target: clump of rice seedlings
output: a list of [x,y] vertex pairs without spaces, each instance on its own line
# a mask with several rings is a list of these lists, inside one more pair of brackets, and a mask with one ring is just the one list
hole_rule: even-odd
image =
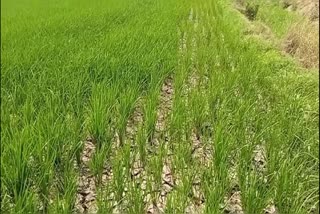
[[158,85],[155,81],[152,85],[152,87],[149,92],[147,96],[146,102],[144,106],[144,113],[145,117],[144,128],[147,135],[148,141],[148,142],[152,143],[152,140],[154,135],[156,122],[157,120],[157,108],[159,100],[160,88],[159,83]]
[[[229,158],[229,156],[231,152],[231,143],[233,139],[232,138],[228,136],[227,131],[228,129],[221,124],[216,122],[213,137],[213,152],[214,150],[213,157],[213,164],[214,174],[218,181],[226,183],[225,179],[227,176],[227,169],[231,166],[228,166]],[[225,188],[227,187],[226,185]]]
[[136,136],[136,140],[138,149],[139,159],[142,163],[144,165],[146,164],[147,152],[147,147],[146,149],[147,141],[147,135],[145,130],[144,127],[140,126],[138,129],[137,135]]
[[56,185],[59,192],[58,196],[54,200],[52,205],[50,205],[50,212],[69,213],[73,211],[75,202],[75,198],[77,191],[77,179],[76,174],[73,168],[73,164],[71,163],[62,170],[64,171],[60,174]]
[[130,88],[130,90],[122,92],[119,97],[117,106],[118,114],[118,130],[120,145],[124,145],[125,139],[125,134],[126,130],[127,122],[129,118],[132,114],[138,98],[138,87],[134,86]]
[[96,181],[97,182],[95,182],[98,186],[102,184],[102,175],[104,170],[105,164],[105,160],[109,159],[108,157],[111,151],[111,146],[107,144],[103,144],[99,149],[97,149],[93,155],[92,159],[91,159],[89,164],[90,168],[90,170],[95,177]]
[[173,159],[173,164],[177,171],[181,170],[185,168],[193,163],[192,152],[192,148],[191,141],[181,141],[178,143],[176,143],[173,151],[175,154],[175,155]]
[[190,199],[190,196],[192,196],[192,185],[195,175],[193,170],[189,170],[186,168],[185,168],[180,171],[182,176],[181,177],[181,185],[180,185],[176,188],[180,195],[180,199],[177,204],[180,209],[184,211],[186,208]]
[[[15,135],[11,140],[11,143],[6,145],[5,149],[2,150],[3,154],[1,157],[1,173],[2,179],[1,181],[2,185],[1,189],[6,191],[6,197],[8,200],[6,207],[7,210],[14,213],[23,211],[28,212],[35,212],[37,208],[37,204],[36,197],[35,193],[31,191],[32,186],[32,182],[29,178],[35,173],[31,165],[32,163],[30,158],[30,154],[33,154],[33,149],[28,142],[31,138],[31,131],[29,126],[26,126],[20,133]],[[7,137],[1,140],[9,140]]]
[[173,213],[175,212],[177,207],[175,205],[176,201],[177,202],[176,198],[177,196],[177,192],[175,191],[171,193],[167,198],[165,210],[166,213]]
[[186,138],[189,139],[188,135],[191,135],[191,133],[184,129],[187,125],[187,109],[186,104],[184,99],[183,101],[181,89],[176,89],[173,102],[173,105],[171,117],[169,123],[169,133],[173,140],[181,138],[184,139]]
[[126,174],[123,162],[123,156],[121,152],[119,152],[112,160],[111,162],[112,166],[113,177],[111,185],[113,187],[112,190],[114,193],[114,199],[116,203],[121,204],[123,200],[123,195],[125,188],[125,184],[126,178],[125,174]]
[[113,209],[113,201],[112,197],[111,186],[107,185],[103,186],[99,186],[101,187],[97,188],[97,203],[98,209],[97,213],[102,213],[106,212],[108,213],[112,213]]
[[[64,168],[71,162],[73,167],[72,159],[65,162],[65,152],[67,152],[69,148],[67,144],[64,144],[64,140],[68,140],[68,130],[62,121],[61,117],[54,118],[58,115],[58,110],[53,104],[50,114],[46,114],[43,112],[39,113],[37,122],[35,126],[35,130],[34,134],[38,137],[36,145],[36,149],[37,153],[33,157],[38,170],[37,175],[39,179],[39,193],[42,200],[42,209],[46,212],[48,208],[49,202],[51,197],[50,193],[52,190],[53,179],[56,175],[57,180],[64,179]],[[59,190],[59,183],[58,185],[57,185]]]
[[130,168],[132,160],[131,155],[132,157],[131,152],[131,146],[128,142],[127,144],[125,144],[122,151],[123,157],[123,164],[125,168],[125,173],[127,178],[131,177],[130,176]]
[[111,130],[112,130],[112,122],[111,124],[113,108],[115,104],[116,91],[116,87],[109,88],[104,84],[96,84],[98,85],[93,85],[91,98],[90,102],[89,119],[90,123],[89,127],[89,131],[92,136],[94,141],[99,149],[104,143],[111,145],[111,140],[113,137]]
[[190,117],[192,117],[192,122],[195,128],[195,132],[198,139],[200,139],[200,135],[202,135],[204,130],[203,127],[205,124],[207,116],[206,113],[206,100],[205,95],[197,90],[192,90],[189,98],[190,114],[191,114]]
[[138,184],[136,182],[132,182],[129,186],[128,192],[129,202],[130,206],[128,208],[128,212],[131,213],[143,213],[145,210],[143,198],[144,198],[143,195],[142,191]]
[[212,166],[210,166],[210,167],[204,170],[202,177],[202,188],[204,193],[205,201],[205,213],[221,213],[222,208],[224,200],[224,196],[226,193],[226,185],[227,179],[224,178],[223,180],[219,179],[215,174]]
[[166,154],[165,152],[164,143],[161,143],[159,148],[158,149],[157,154],[153,157],[152,158],[151,162],[150,160],[151,165],[149,166],[152,171],[152,172],[154,179],[155,190],[160,190],[162,182],[162,174],[164,163],[164,158]]
[[160,145],[156,153],[153,153],[146,167],[147,175],[148,175],[147,180],[146,188],[147,192],[147,203],[152,203],[148,206],[156,207],[158,198],[160,196],[162,181],[162,174],[164,163],[165,152],[164,148],[164,144],[160,144]]

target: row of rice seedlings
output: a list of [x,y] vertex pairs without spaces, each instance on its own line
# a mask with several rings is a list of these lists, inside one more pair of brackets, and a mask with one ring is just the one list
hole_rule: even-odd
[[[93,198],[89,199],[92,203],[84,206],[91,206],[88,211],[92,211],[92,209],[99,209],[99,199],[96,198],[100,196],[99,190],[101,190],[105,184],[106,180],[104,178],[105,173],[110,173],[108,169],[106,169],[106,162],[110,161],[110,157],[113,146],[114,142],[114,134],[115,128],[114,124],[115,122],[113,116],[116,111],[116,103],[118,98],[119,100],[118,91],[120,86],[116,83],[110,86],[107,82],[101,82],[93,85],[92,90],[92,94],[90,100],[90,109],[88,109],[88,122],[89,127],[88,129],[93,143],[95,147],[95,151],[91,156],[91,158],[88,162],[89,167],[90,171],[90,175],[86,176],[94,176],[94,181],[95,189],[88,189]],[[97,203],[98,208],[91,208],[96,205],[94,204]],[[80,177],[84,176],[80,174]]]
[[[221,209],[223,204],[223,199],[228,187],[227,179],[228,159],[229,151],[228,146],[232,142],[228,136],[228,127],[223,124],[227,121],[223,117],[221,102],[223,98],[219,93],[222,86],[219,81],[224,77],[218,72],[222,72],[213,66],[208,66],[207,61],[212,60],[212,58],[202,59],[207,53],[211,46],[208,47],[203,43],[208,41],[199,39],[198,45],[201,50],[197,53],[201,55],[200,60],[198,66],[198,74],[200,77],[198,86],[193,90],[191,91],[190,98],[192,108],[190,116],[194,118],[193,122],[198,138],[201,139],[204,154],[205,156],[206,151],[212,151],[208,158],[212,160],[202,166],[203,163],[198,166],[201,172],[200,175],[200,188],[204,195],[204,213],[221,213]],[[199,16],[199,29],[205,24],[204,17]],[[205,69],[208,69],[207,77],[210,78],[208,82],[204,81],[206,74]],[[205,91],[209,91],[211,93],[202,93]],[[219,54],[214,51],[213,50],[214,54]]]
[[[222,169],[226,167],[228,168],[232,167],[227,163],[230,161],[228,156],[232,153],[232,149],[236,144],[240,144],[241,151],[236,162],[240,165],[236,167],[238,172],[236,175],[238,176],[240,183],[236,184],[240,186],[241,194],[241,199],[236,199],[242,201],[242,204],[235,204],[242,207],[248,213],[256,212],[258,210],[250,210],[247,205],[247,196],[250,196],[251,189],[255,195],[257,189],[252,180],[248,182],[248,178],[247,173],[251,174],[249,166],[251,164],[252,148],[251,142],[246,139],[244,134],[247,126],[244,120],[246,118],[250,118],[246,114],[251,108],[251,104],[245,100],[243,100],[244,96],[235,94],[237,96],[227,96],[224,98],[216,99],[215,101],[223,105],[219,106],[225,110],[217,110],[222,112],[222,118],[226,121],[230,121],[230,125],[224,122],[220,124],[224,127],[220,132],[224,134],[219,138],[214,140],[214,158],[216,178],[227,178],[227,171]],[[232,37],[233,33],[231,29],[226,25],[227,20],[222,24],[218,24],[221,19],[227,15],[219,15],[219,13],[215,15],[216,20],[212,20],[218,25],[218,29],[219,34],[212,32],[223,41],[219,46],[214,43],[219,52],[215,54],[222,60],[221,63],[217,63],[215,67],[222,70],[222,72],[228,72],[224,75],[223,73],[221,79],[224,84],[219,85],[218,78],[213,79],[213,84],[216,84],[215,90],[224,90],[228,93],[233,92],[229,89],[234,89],[241,93],[242,84],[246,84],[246,82],[250,82],[251,78],[244,75],[238,66],[234,67],[236,64],[238,56],[234,51],[232,46],[236,39],[236,37]],[[228,179],[218,179],[223,186],[225,191],[229,188],[235,188],[228,184]],[[228,135],[224,130],[229,130],[232,134],[229,138]],[[218,2],[216,7],[223,7],[222,3]],[[219,127],[219,122],[215,122],[215,128]],[[261,207],[254,205],[256,209],[260,210]],[[249,183],[250,188],[246,188],[246,183]],[[219,117],[215,115],[216,121],[219,121]],[[231,110],[232,117],[227,111]],[[223,201],[220,196],[220,203]],[[251,204],[253,200],[249,200]],[[241,209],[234,207],[233,209]],[[223,51],[218,50],[223,48]],[[244,56],[247,53],[243,53]],[[231,124],[237,124],[235,126]],[[233,200],[231,197],[229,200]],[[250,61],[247,62],[249,65]],[[225,26],[220,28],[220,26]],[[236,138],[232,136],[237,136]],[[230,142],[225,142],[226,140]]]
[[[5,176],[3,177],[4,185],[10,195],[8,212],[20,212],[20,210],[33,211],[40,209],[46,211],[54,209],[65,210],[71,210],[74,198],[75,188],[75,175],[73,169],[73,163],[78,146],[78,142],[74,142],[74,135],[71,133],[77,132],[73,118],[69,117],[62,117],[61,114],[63,107],[54,103],[57,99],[58,95],[52,94],[43,102],[51,107],[46,111],[37,112],[36,120],[30,120],[35,113],[33,110],[33,103],[29,101],[23,108],[30,113],[25,114],[26,118],[21,118],[26,124],[22,130],[15,129],[12,136],[18,136],[11,139],[6,137],[11,135],[4,134],[4,146],[3,150],[13,157],[1,160],[5,167],[1,169]],[[19,201],[27,199],[24,195],[26,191],[32,192],[33,198],[19,205]],[[12,172],[9,174],[4,174],[11,167],[18,169],[18,174]],[[24,139],[18,140],[19,133],[25,133]],[[62,198],[60,204],[55,203],[56,197]],[[25,167],[22,169],[15,167],[18,163]],[[14,160],[19,157],[19,161],[15,161],[9,164],[10,159]],[[15,138],[21,145],[12,143]],[[59,192],[59,195],[54,196],[52,192]],[[14,182],[21,183],[15,187]],[[71,144],[63,144],[68,140]],[[7,184],[6,179],[11,179]],[[12,178],[16,174],[18,178]],[[9,144],[13,146],[10,150]],[[18,117],[15,121],[18,122]]]

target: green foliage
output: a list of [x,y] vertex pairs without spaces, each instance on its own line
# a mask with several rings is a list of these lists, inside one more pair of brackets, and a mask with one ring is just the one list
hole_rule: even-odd
[[[1,3],[1,71],[1,211],[5,213],[70,213],[75,211],[78,181],[82,164],[81,155],[88,136],[92,139],[95,150],[89,161],[90,175],[96,178],[98,213],[111,213],[115,206],[125,213],[141,213],[146,211],[146,198],[149,193],[151,203],[156,204],[163,186],[163,170],[167,164],[174,181],[172,189],[166,196],[166,213],[184,213],[189,205],[198,199],[192,190],[196,179],[201,178],[199,187],[204,196],[204,213],[221,213],[226,205],[225,200],[236,182],[241,192],[242,207],[246,213],[261,213],[272,199],[280,213],[307,213],[312,209],[319,209],[319,139],[319,122],[318,73],[303,72],[289,59],[283,56],[271,47],[266,48],[258,41],[247,39],[242,35],[243,23],[227,1],[146,0],[120,1],[113,0],[88,2],[71,0],[63,1],[50,0],[45,4],[38,0],[6,0]],[[249,6],[250,17],[270,23],[280,37],[294,17],[291,13],[280,11],[277,5],[257,3]],[[168,76],[173,77],[173,99],[165,123],[167,127],[163,133],[157,133],[158,109],[164,105],[160,98],[162,85]],[[253,168],[255,146],[263,146],[266,169],[260,173]],[[133,119],[138,104],[143,118],[135,128],[136,132],[129,138],[127,134],[128,121]],[[135,157],[141,162],[141,173],[135,177],[131,174]],[[197,149],[207,152],[208,163],[196,156]],[[111,168],[106,182],[102,179],[106,165]],[[235,179],[230,178],[231,170],[235,171]],[[147,182],[146,188],[142,188],[142,181]],[[155,138],[159,138],[155,144],[150,143]],[[136,102],[142,97],[143,103]]]

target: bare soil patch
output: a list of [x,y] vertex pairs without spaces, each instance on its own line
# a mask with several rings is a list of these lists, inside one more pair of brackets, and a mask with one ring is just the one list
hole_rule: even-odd
[[96,198],[96,186],[94,177],[90,171],[89,166],[89,162],[91,159],[94,153],[96,148],[92,141],[91,140],[87,140],[84,144],[84,148],[82,153],[81,158],[82,165],[80,171],[80,175],[78,183],[78,191],[76,201],[76,208],[78,213],[96,213],[97,211]]

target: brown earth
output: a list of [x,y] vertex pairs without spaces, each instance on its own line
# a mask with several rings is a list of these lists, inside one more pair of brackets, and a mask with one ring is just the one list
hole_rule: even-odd
[[289,54],[295,58],[300,62],[303,67],[308,68],[319,68],[319,21],[304,21],[297,23],[293,24],[289,30],[282,43],[282,48],[285,52]]
[[309,18],[312,21],[319,21],[319,0],[298,0],[296,4],[297,6],[297,11],[304,16]]
[[319,0],[282,0],[280,3],[284,9],[297,12],[303,18],[300,22],[294,23],[288,31],[282,42],[281,47],[284,51],[292,56],[298,60],[303,67],[308,68],[319,68]]

